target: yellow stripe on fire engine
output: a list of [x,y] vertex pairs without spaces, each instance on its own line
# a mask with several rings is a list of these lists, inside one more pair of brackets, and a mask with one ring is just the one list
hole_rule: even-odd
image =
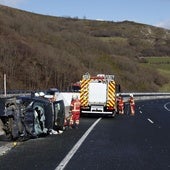
[[90,80],[91,79],[85,79],[81,81],[81,87],[80,94],[80,98],[81,106],[87,106],[88,104],[88,84]]
[[107,106],[115,106],[115,83],[116,82],[113,81],[109,82],[108,89],[108,95]]

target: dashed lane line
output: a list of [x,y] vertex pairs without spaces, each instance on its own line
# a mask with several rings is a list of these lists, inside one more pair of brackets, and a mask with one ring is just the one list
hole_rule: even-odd
[[100,117],[99,119],[97,119],[85,133],[74,146],[66,156],[61,162],[55,169],[56,170],[63,170],[70,160],[74,155],[84,141],[93,129],[101,119]]
[[151,123],[153,124],[154,122],[150,119],[148,118],[147,120]]

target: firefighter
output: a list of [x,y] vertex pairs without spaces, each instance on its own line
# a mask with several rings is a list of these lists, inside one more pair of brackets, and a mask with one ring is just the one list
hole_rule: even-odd
[[134,115],[135,113],[135,103],[134,99],[133,94],[130,94],[129,102],[130,110],[130,115]]
[[119,99],[118,106],[119,114],[124,114],[124,101],[122,95],[119,95]]
[[69,124],[70,128],[78,128],[79,124],[80,114],[80,102],[77,95],[74,95],[72,98],[71,104],[70,107],[71,115]]

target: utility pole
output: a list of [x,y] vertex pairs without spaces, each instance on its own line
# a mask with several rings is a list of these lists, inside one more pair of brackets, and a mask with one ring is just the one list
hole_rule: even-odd
[[6,89],[6,74],[4,74],[4,96],[6,97],[7,96]]

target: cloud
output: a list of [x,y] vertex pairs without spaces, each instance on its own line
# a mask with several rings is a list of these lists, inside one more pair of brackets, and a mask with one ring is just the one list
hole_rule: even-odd
[[14,7],[18,7],[16,6],[18,5],[25,0],[0,0],[0,4],[3,5]]
[[170,29],[170,18],[169,20],[163,21],[155,25],[158,27],[167,28],[165,29]]

